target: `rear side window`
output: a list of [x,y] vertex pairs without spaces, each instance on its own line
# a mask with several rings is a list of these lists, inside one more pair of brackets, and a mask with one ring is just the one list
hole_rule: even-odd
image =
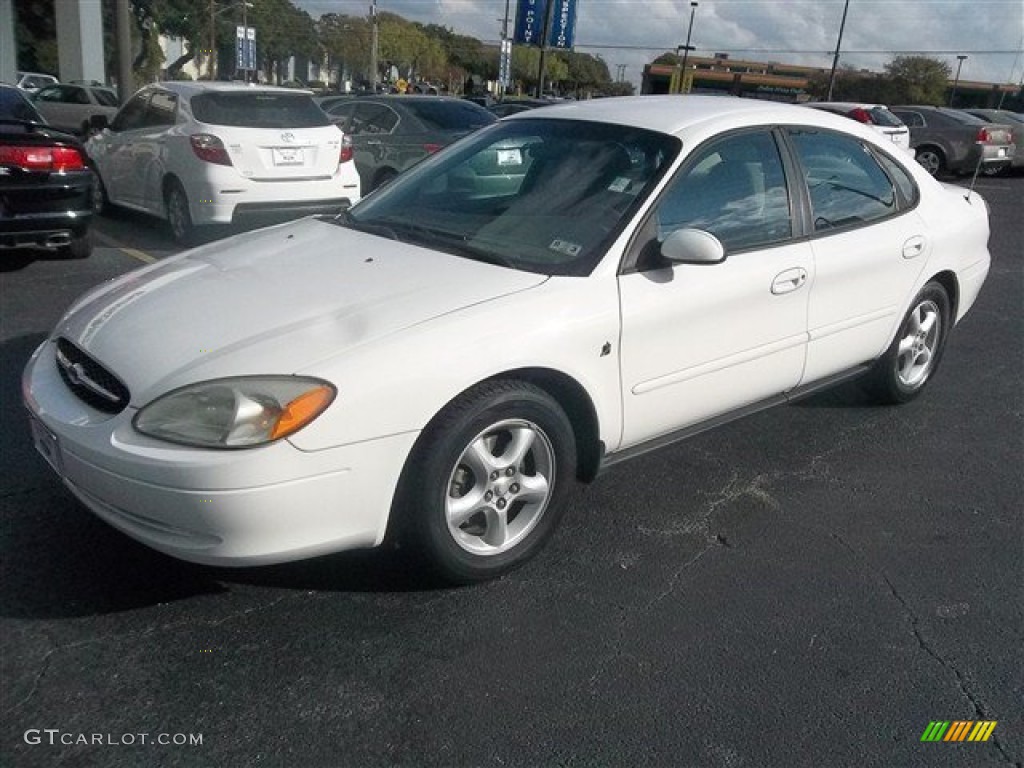
[[94,89],[92,92],[96,100],[100,105],[108,107],[118,107],[118,102],[117,97],[115,93],[111,91],[103,89]]
[[213,125],[277,129],[318,127],[330,124],[327,116],[313,101],[309,94],[279,93],[251,91],[204,93],[191,98],[192,113],[197,121]]
[[473,130],[495,122],[497,117],[481,107],[467,101],[442,101],[435,99],[420,99],[413,97],[401,105],[414,114],[426,125],[436,130]]
[[21,92],[14,88],[0,87],[0,118],[5,119],[24,120],[30,122],[45,124],[45,122],[33,105],[24,96]]
[[810,198],[815,231],[824,231],[867,223],[892,215],[898,211],[895,188],[870,151],[857,140],[847,136],[816,131],[794,129],[789,132],[792,143],[803,167],[805,179]]

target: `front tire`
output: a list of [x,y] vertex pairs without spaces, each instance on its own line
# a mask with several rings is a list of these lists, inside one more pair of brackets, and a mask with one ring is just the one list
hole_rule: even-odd
[[920,394],[937,369],[951,328],[950,302],[945,290],[938,282],[929,282],[916,297],[903,321],[895,338],[887,351],[875,364],[867,379],[867,389],[880,403],[897,404],[908,402]]
[[564,510],[566,496],[574,482],[576,466],[575,437],[565,412],[545,391],[524,382],[496,381],[478,385],[445,409],[421,435],[407,465],[392,514],[398,516],[414,549],[430,569],[447,582],[464,584],[498,577],[527,561],[538,552],[554,530]]

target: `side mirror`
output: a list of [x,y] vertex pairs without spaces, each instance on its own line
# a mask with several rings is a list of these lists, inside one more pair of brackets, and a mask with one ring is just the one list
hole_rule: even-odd
[[673,232],[661,243],[660,252],[662,257],[672,263],[707,264],[714,264],[721,263],[725,258],[724,246],[714,235],[706,231],[692,228],[682,228]]
[[90,131],[94,133],[99,132],[109,127],[109,122],[107,116],[102,114],[95,114],[91,116],[90,115],[89,124]]

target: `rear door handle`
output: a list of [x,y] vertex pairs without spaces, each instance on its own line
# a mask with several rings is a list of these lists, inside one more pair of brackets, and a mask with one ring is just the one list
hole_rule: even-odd
[[912,259],[924,253],[926,240],[923,236],[915,236],[910,238],[904,243],[902,253],[904,259]]
[[798,267],[787,270],[777,275],[774,279],[771,286],[771,292],[776,295],[780,295],[794,291],[802,287],[805,283],[808,276],[806,270]]

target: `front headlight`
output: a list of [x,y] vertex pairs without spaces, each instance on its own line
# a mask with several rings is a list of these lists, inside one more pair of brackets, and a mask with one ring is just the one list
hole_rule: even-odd
[[215,380],[189,385],[168,393],[142,408],[133,420],[134,428],[147,435],[171,442],[200,447],[219,448],[241,448],[262,445],[290,435],[310,423],[326,409],[334,399],[336,391],[332,385],[319,379],[293,376],[246,376]]

